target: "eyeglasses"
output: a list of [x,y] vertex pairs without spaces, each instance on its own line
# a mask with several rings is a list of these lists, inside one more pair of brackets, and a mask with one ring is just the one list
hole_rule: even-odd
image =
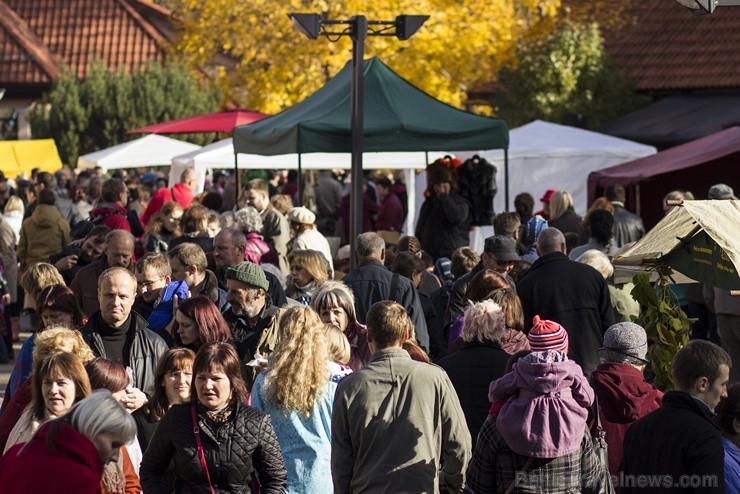
[[165,278],[161,278],[159,279],[150,281],[146,281],[138,282],[137,284],[139,288],[144,288],[151,289],[151,288],[154,284],[159,282],[163,280]]

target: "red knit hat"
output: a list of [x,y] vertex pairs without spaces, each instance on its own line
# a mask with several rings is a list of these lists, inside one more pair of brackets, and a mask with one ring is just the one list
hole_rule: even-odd
[[527,337],[533,352],[537,352],[551,350],[568,353],[569,341],[567,332],[561,325],[556,322],[547,320],[541,320],[539,316],[535,315],[533,319],[533,326]]

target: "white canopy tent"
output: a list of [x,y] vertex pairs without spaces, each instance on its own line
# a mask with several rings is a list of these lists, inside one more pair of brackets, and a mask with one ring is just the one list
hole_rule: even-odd
[[183,141],[154,134],[146,136],[82,156],[78,157],[78,169],[91,169],[99,165],[105,171],[113,169],[161,166],[170,166],[172,158],[181,154],[195,151],[201,148],[201,146]]
[[[425,169],[427,164],[446,154],[442,152],[395,152],[371,153],[365,152],[363,156],[363,169],[404,169],[407,188],[409,211],[405,227],[407,232],[412,232],[418,208],[416,204],[416,169]],[[169,182],[171,186],[178,182],[183,169],[194,168],[198,177],[198,192],[203,191],[207,170],[220,169],[234,170],[234,151],[232,139],[228,138],[188,153],[172,158],[171,163]],[[268,156],[245,154],[237,154],[237,164],[239,169],[297,169],[299,156],[295,154]],[[302,170],[336,169],[351,169],[351,153],[307,153],[300,156]]]
[[[508,152],[509,164],[509,205],[505,204],[504,184],[505,180],[502,150],[456,153],[459,158],[465,159],[477,154],[497,167],[498,192],[494,200],[494,211],[498,213],[508,209],[513,210],[513,198],[521,192],[530,192],[537,201],[548,189],[567,190],[572,194],[576,211],[581,215],[588,209],[587,198],[587,176],[591,172],[656,153],[654,147],[582,129],[537,120],[509,131],[510,141]],[[540,209],[536,203],[535,210]]]

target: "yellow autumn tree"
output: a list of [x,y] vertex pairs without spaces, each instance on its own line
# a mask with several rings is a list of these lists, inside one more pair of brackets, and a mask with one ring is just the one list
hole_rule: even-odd
[[[549,30],[559,13],[561,0],[382,0],[352,0],[307,2],[303,0],[246,0],[240,3],[229,0],[167,0],[181,24],[182,33],[176,48],[177,53],[185,56],[192,67],[210,75],[219,83],[228,99],[243,107],[274,113],[294,105],[319,88],[351,59],[351,40],[347,36],[332,40],[323,37],[311,41],[296,31],[288,17],[289,12],[321,13],[323,18],[348,20],[352,15],[364,15],[373,20],[393,20],[399,14],[430,15],[430,19],[410,40],[401,41],[393,37],[370,37],[365,43],[365,57],[378,56],[403,77],[439,99],[459,108],[465,102],[467,89],[495,79],[500,67],[513,59],[518,42]],[[230,65],[219,62],[225,55],[235,62]]]

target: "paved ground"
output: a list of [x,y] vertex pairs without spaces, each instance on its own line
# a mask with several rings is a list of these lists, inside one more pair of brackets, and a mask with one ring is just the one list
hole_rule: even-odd
[[[0,364],[0,402],[4,395],[10,375],[14,365],[14,361],[9,363]],[[19,352],[22,344],[25,339],[29,337],[31,333],[20,333],[20,342],[15,342],[13,346],[15,354],[16,356]]]

